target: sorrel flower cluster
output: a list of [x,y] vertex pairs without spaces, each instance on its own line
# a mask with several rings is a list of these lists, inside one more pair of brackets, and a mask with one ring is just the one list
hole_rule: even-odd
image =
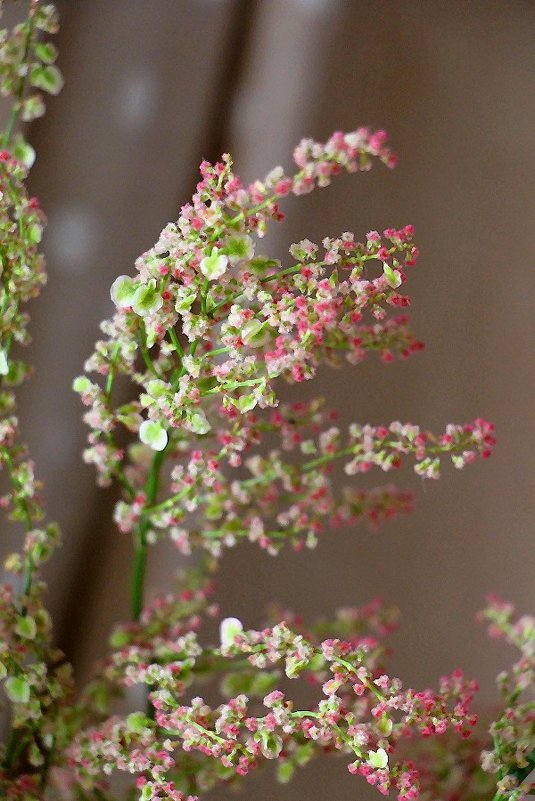
[[[533,682],[534,625],[531,617],[512,622],[512,607],[495,601],[486,612],[493,633],[505,637],[523,653],[509,675],[501,677],[504,713],[491,727],[492,743],[483,735],[466,741],[477,719],[469,708],[477,685],[457,671],[440,679],[438,691],[406,689],[385,671],[383,638],[395,627],[396,613],[377,602],[340,610],[333,619],[306,626],[294,614],[275,610],[263,628],[246,631],[235,617],[220,621],[220,644],[214,645],[204,620],[218,617],[211,577],[223,548],[247,539],[276,555],[286,542],[296,549],[313,546],[324,529],[365,520],[374,527],[411,508],[412,496],[390,483],[371,490],[358,487],[359,474],[376,468],[388,473],[410,459],[418,476],[437,479],[444,456],[458,468],[492,452],[493,426],[481,419],[465,425],[448,424],[439,435],[399,421],[373,426],[355,422],[345,430],[320,399],[287,404],[280,397],[280,378],[294,383],[313,378],[319,365],[354,367],[374,349],[385,363],[423,348],[409,328],[405,284],[418,257],[411,225],[324,239],[320,246],[306,239],[290,246],[288,264],[262,254],[259,243],[269,222],[282,220],[281,200],[327,185],[338,172],[368,170],[374,162],[395,165],[384,132],[364,129],[334,135],[324,144],[305,139],[294,151],[295,173],[288,175],[278,167],[263,180],[245,187],[234,173],[229,155],[213,166],[204,161],[195,197],[136,264],[136,275],[116,278],[110,290],[116,314],[102,325],[103,337],[74,386],[87,408],[85,420],[91,429],[85,459],[96,466],[100,485],[118,482],[123,492],[114,512],[118,530],[133,539],[132,619],[112,632],[109,651],[89,684],[75,691],[69,662],[54,646],[50,617],[44,605],[41,567],[58,541],[58,528],[45,520],[32,461],[21,443],[13,389],[29,373],[13,346],[28,343],[26,301],[38,293],[46,275],[39,245],[45,220],[36,199],[27,196],[24,184],[34,151],[15,132],[18,123],[43,113],[42,99],[31,87],[56,93],[62,85],[54,47],[39,38],[58,27],[53,6],[32,0],[26,22],[0,35],[0,86],[13,104],[0,155],[0,464],[8,480],[0,506],[25,528],[21,553],[9,554],[4,564],[14,582],[0,586],[0,679],[10,710],[10,733],[0,749],[0,795],[10,801],[104,801],[119,797],[109,776],[119,770],[135,776],[125,798],[192,801],[213,785],[236,781],[267,760],[276,760],[280,782],[318,754],[342,754],[350,771],[386,795],[392,788],[400,799],[484,800],[496,789],[495,801],[516,801],[530,788],[529,774],[535,763],[533,706],[528,694]],[[179,575],[177,591],[145,601],[144,578],[149,546],[168,536],[183,556],[200,551],[200,565]],[[121,715],[115,699],[134,707],[129,690],[139,684],[145,691],[141,708]],[[297,704],[291,696],[292,681],[301,678],[310,700]],[[340,488],[332,478],[335,462],[342,466],[349,484]],[[219,694],[220,704],[205,701],[200,694]],[[436,742],[432,755],[417,742]]]
[[[126,687],[136,683],[148,685],[153,717],[137,711],[124,719],[113,717],[79,735],[68,752],[73,768],[89,788],[101,773],[117,769],[143,774],[138,783],[142,798],[183,798],[177,787],[187,785],[188,776],[194,775],[201,789],[247,774],[265,760],[279,760],[278,774],[281,781],[288,781],[295,769],[319,754],[338,750],[349,758],[349,769],[386,794],[391,786],[397,788],[399,799],[418,797],[417,773],[409,762],[398,762],[395,756],[398,739],[416,731],[424,735],[454,730],[464,735],[475,721],[467,711],[476,685],[465,681],[460,672],[442,679],[439,693],[403,690],[399,679],[391,679],[381,671],[382,648],[379,639],[393,628],[392,612],[375,602],[361,609],[342,609],[335,624],[320,623],[307,633],[293,619],[291,627],[283,622],[259,631],[244,632],[238,620],[226,619],[221,626],[221,647],[203,648],[196,633],[187,626],[167,628],[158,625],[155,639],[155,612],[147,612],[139,625],[117,632],[124,645],[103,667],[100,681],[121,681]],[[215,709],[198,696],[185,703],[181,697],[208,672],[226,672],[222,690],[229,699]],[[289,680],[305,677],[318,699],[311,708],[300,709],[277,687],[283,672]],[[345,640],[324,636],[337,628],[344,631]],[[172,773],[177,790],[171,791],[168,775]]]
[[[360,241],[349,231],[318,246],[306,239],[290,247],[290,266],[257,252],[268,221],[281,220],[280,199],[291,193],[299,195],[326,184],[343,169],[353,172],[369,168],[375,159],[394,164],[383,133],[359,129],[349,134],[335,133],[324,145],[305,139],[293,154],[298,170],[290,177],[277,167],[262,181],[245,187],[233,172],[229,155],[214,166],[204,162],[193,203],[185,205],[177,222],[167,225],[155,246],[136,261],[137,276],[119,276],[110,293],[118,311],[101,326],[106,338],[99,342],[85,369],[106,379],[100,382],[82,375],[74,384],[89,409],[84,418],[91,430],[85,458],[96,465],[101,484],[117,479],[125,491],[114,515],[121,530],[134,532],[139,552],[166,532],[186,554],[195,543],[216,552],[244,536],[275,552],[285,541],[313,544],[325,522],[366,517],[377,522],[407,507],[408,496],[391,487],[369,493],[350,490],[339,498],[328,479],[333,460],[343,460],[349,476],[377,467],[386,472],[399,466],[405,456],[414,457],[419,476],[437,478],[441,455],[449,455],[457,468],[491,452],[494,438],[491,425],[480,419],[469,425],[449,425],[440,436],[400,422],[375,427],[353,424],[345,435],[333,423],[336,415],[321,414],[317,400],[289,406],[279,403],[277,378],[297,383],[313,377],[322,361],[333,366],[359,363],[370,350],[378,350],[386,362],[396,353],[404,357],[423,346],[409,331],[407,316],[387,316],[389,310],[407,306],[410,300],[401,290],[418,256],[411,226],[368,232]],[[137,399],[126,402],[114,389],[118,378],[125,376],[133,382]],[[275,433],[280,445],[266,456],[264,438]],[[136,437],[126,449],[117,443],[124,441],[124,429]],[[295,448],[301,457],[287,462],[282,455]]]

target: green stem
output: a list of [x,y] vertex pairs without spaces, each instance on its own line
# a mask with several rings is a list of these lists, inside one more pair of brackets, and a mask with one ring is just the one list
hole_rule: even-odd
[[[24,560],[24,578],[22,595],[26,596],[30,592],[33,576],[34,567],[32,557],[26,553]],[[19,506],[24,520],[26,533],[30,532],[34,526],[31,510],[27,500],[23,497],[14,499],[15,504]],[[19,486],[19,482],[15,475],[13,459],[10,453],[4,449],[3,454],[8,470],[9,477],[15,494]]]
[[[8,120],[2,139],[3,148],[7,148],[11,142],[12,137],[19,120],[28,73],[27,70],[20,79]],[[23,55],[21,60],[21,64],[25,64],[27,60],[31,41],[34,29],[34,13],[33,6],[33,2],[30,10],[28,19],[26,23],[26,32]]]
[[[148,548],[146,536],[150,526],[150,520],[145,514],[140,521],[135,535],[134,544],[135,549],[132,579],[131,601],[132,605],[132,617],[135,621],[139,620],[143,606],[144,586]],[[169,446],[169,442],[164,450],[156,453],[153,460],[145,488],[146,500],[146,507],[153,507],[157,496],[161,469]],[[173,386],[176,390],[180,379],[185,372],[185,368],[182,364],[172,381]],[[198,345],[198,339],[190,345],[189,355],[193,357]]]
[[[505,774],[505,776],[509,775],[514,776],[519,784],[526,779],[535,768],[535,749],[527,756],[528,764],[525,768],[518,768]],[[497,792],[493,798],[493,801],[506,801],[509,795],[504,795],[500,792]]]
[[[149,527],[149,521],[146,517],[140,521],[135,537],[135,549],[132,579],[132,617],[135,621],[139,620],[143,606],[144,582],[146,570],[147,554],[148,547],[146,537]],[[145,489],[148,504],[154,503],[158,490],[160,472],[165,456],[165,450],[155,453]]]
[[178,339],[178,337],[174,328],[170,328],[168,332],[171,341],[173,345],[181,360],[183,359],[184,355],[184,351],[182,346]]

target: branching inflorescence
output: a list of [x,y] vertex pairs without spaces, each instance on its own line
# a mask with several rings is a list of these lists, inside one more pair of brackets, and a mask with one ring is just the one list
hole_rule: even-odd
[[[358,475],[376,468],[389,473],[408,459],[422,478],[437,478],[444,457],[458,468],[492,452],[494,427],[482,419],[435,434],[410,423],[341,426],[320,399],[283,403],[279,378],[294,383],[314,378],[319,365],[354,366],[376,350],[384,363],[423,349],[409,328],[405,284],[418,258],[412,225],[324,240],[320,246],[306,239],[291,246],[287,263],[262,254],[259,244],[269,222],[282,220],[281,201],[329,184],[338,173],[368,170],[377,162],[395,166],[384,132],[365,129],[335,134],[324,144],[304,139],[294,152],[295,173],[276,168],[263,180],[244,187],[226,154],[218,164],[203,162],[195,196],[136,263],[136,276],[119,276],[111,287],[116,314],[102,324],[103,337],[74,386],[87,408],[84,418],[91,430],[84,460],[95,465],[101,486],[116,481],[123,492],[113,515],[118,528],[133,539],[132,618],[112,633],[109,655],[100,663],[90,684],[74,695],[70,667],[53,644],[39,569],[59,539],[55,525],[45,526],[32,462],[20,442],[12,389],[28,372],[14,357],[11,345],[28,341],[23,303],[38,292],[44,280],[43,260],[38,250],[44,219],[37,200],[27,197],[24,182],[34,154],[15,132],[17,122],[42,113],[42,102],[28,86],[58,92],[62,82],[52,45],[39,41],[40,32],[56,30],[55,9],[33,1],[26,22],[2,38],[2,88],[13,100],[0,158],[0,247],[2,256],[0,334],[0,462],[11,484],[0,504],[26,528],[23,550],[5,560],[17,584],[3,586],[0,596],[0,669],[11,710],[11,733],[1,754],[0,789],[7,800],[117,798],[107,776],[121,770],[137,777],[128,798],[186,800],[218,783],[236,781],[266,760],[276,760],[281,782],[319,753],[344,753],[349,769],[385,794],[395,788],[399,798],[458,799],[459,775],[470,789],[466,799],[518,800],[529,785],[529,772],[535,763],[533,705],[522,698],[533,676],[533,620],[511,623],[512,608],[496,602],[486,611],[494,629],[522,650],[522,658],[503,682],[504,714],[492,727],[493,740],[466,740],[477,720],[469,706],[477,686],[458,671],[440,680],[439,691],[405,689],[385,672],[383,639],[395,626],[396,614],[375,601],[365,607],[341,609],[335,619],[307,627],[290,613],[278,614],[259,630],[245,631],[239,619],[222,620],[219,645],[211,645],[201,626],[204,618],[217,617],[211,574],[223,549],[246,539],[276,555],[283,546],[313,547],[323,530],[364,520],[374,527],[411,508],[412,495],[390,484],[370,490],[358,487]],[[199,567],[180,575],[177,591],[146,602],[144,580],[149,547],[168,536],[183,556],[205,551]],[[137,684],[145,688],[146,707],[121,717],[114,711],[113,700]],[[297,705],[291,697],[291,680],[303,677],[311,702]],[[224,699],[214,706],[195,693],[206,683]],[[433,755],[422,757],[415,736],[437,739]],[[334,478],[337,463],[348,478],[342,489]]]

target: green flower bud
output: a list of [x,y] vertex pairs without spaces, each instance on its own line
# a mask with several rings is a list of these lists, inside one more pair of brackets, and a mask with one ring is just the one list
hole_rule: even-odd
[[90,390],[92,386],[92,382],[85,376],[80,376],[75,378],[72,385],[73,391],[77,393],[84,394]]
[[27,704],[30,698],[30,686],[25,678],[16,676],[10,676],[5,683],[5,690],[8,697],[13,703],[20,703]]
[[192,291],[188,288],[180,287],[178,293],[175,305],[175,310],[180,313],[180,312],[188,312],[197,297],[196,292]]
[[246,395],[242,395],[233,402],[240,412],[245,413],[255,408],[257,404],[257,400],[254,394],[248,394]]
[[241,331],[241,338],[245,345],[255,348],[256,347],[260,347],[270,339],[271,330],[268,324],[257,319],[253,319],[247,322],[246,322]]
[[221,252],[227,255],[231,264],[237,263],[244,260],[249,259],[254,255],[254,246],[253,241],[248,235],[237,235],[229,238]]
[[156,399],[162,396],[168,389],[168,385],[163,380],[159,379],[153,379],[148,382],[147,387],[147,392],[152,398]]
[[156,451],[163,451],[168,443],[168,435],[166,431],[158,421],[145,420],[141,425],[139,429],[139,437],[142,443],[149,446]]
[[12,149],[13,156],[27,168],[30,169],[33,165],[35,161],[36,155],[34,148],[19,135],[16,139]]
[[401,276],[399,271],[390,267],[387,263],[383,263],[383,271],[388,284],[391,288],[395,289],[399,287],[402,283]]
[[211,430],[211,426],[203,410],[199,409],[187,413],[186,420],[186,427],[195,434],[202,435],[206,434]]
[[37,244],[41,242],[42,236],[42,227],[37,223],[33,223],[28,229],[27,235],[28,237],[28,241],[32,244]]
[[382,748],[380,748],[376,751],[368,751],[368,764],[377,769],[383,769],[387,767],[388,763],[388,753]]
[[132,307],[136,314],[143,317],[154,313],[160,309],[163,303],[163,299],[156,289],[156,279],[150,279],[149,282],[138,287],[135,292],[132,303]]
[[261,736],[261,752],[266,759],[277,759],[281,752],[283,744],[280,736],[270,732],[263,732]]
[[128,308],[132,306],[134,298],[138,285],[135,280],[125,275],[120,275],[112,284],[110,291],[110,295],[113,302],[118,308]]

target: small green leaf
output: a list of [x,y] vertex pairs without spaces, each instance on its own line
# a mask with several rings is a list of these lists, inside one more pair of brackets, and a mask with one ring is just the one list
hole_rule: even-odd
[[28,241],[32,244],[37,244],[41,242],[42,236],[42,230],[41,226],[37,223],[33,223],[28,229]]
[[144,730],[151,723],[145,714],[141,712],[133,712],[127,716],[126,721],[127,727],[130,732],[138,734],[141,734]]
[[19,616],[14,629],[21,638],[33,640],[36,636],[37,628],[35,620],[30,616]]
[[27,168],[30,169],[33,165],[35,161],[36,155],[34,148],[19,135],[16,139],[12,149],[13,156]]
[[40,117],[45,113],[45,106],[41,94],[33,94],[26,98],[23,103],[21,113],[21,118],[23,122],[28,122]]
[[240,395],[236,400],[233,400],[234,405],[238,408],[240,412],[245,413],[251,410],[256,407],[257,403],[257,399],[254,394]]
[[152,798],[153,800],[153,790],[151,784],[145,784],[142,789],[140,797],[141,801],[151,801]]
[[288,783],[292,777],[295,771],[295,765],[290,761],[286,760],[280,762],[278,766],[277,773],[277,778],[280,783]]
[[38,5],[35,12],[34,21],[35,27],[40,30],[50,33],[56,33],[58,29],[58,15],[55,6],[51,3],[44,5]]
[[160,379],[151,379],[147,384],[147,391],[150,397],[156,399],[162,396],[169,388],[167,383]]
[[53,65],[41,66],[43,65],[34,65],[31,70],[30,75],[30,83],[37,88],[47,92],[52,95],[57,95],[62,89],[64,82],[63,77],[59,69]]
[[254,253],[254,248],[253,241],[248,235],[237,235],[229,238],[225,243],[225,245],[221,252],[229,257],[229,261],[233,264],[251,258]]
[[186,418],[186,424],[188,429],[194,433],[199,435],[203,435],[207,433],[211,430],[211,426],[203,410],[199,409],[187,413]]
[[130,276],[122,275],[115,279],[110,289],[110,295],[113,302],[118,308],[126,308],[131,307],[134,299],[134,297],[139,285]]
[[92,387],[92,382],[85,376],[80,376],[75,378],[72,385],[73,391],[77,393],[84,394],[88,392]]
[[156,289],[156,283],[155,279],[150,279],[147,284],[143,284],[137,288],[132,300],[132,307],[136,314],[143,317],[154,313],[160,309],[163,303],[163,299]]
[[58,53],[57,49],[52,43],[48,42],[39,42],[34,45],[34,51],[39,60],[45,64],[52,64],[56,60]]
[[44,764],[44,756],[43,754],[35,742],[32,742],[29,749],[28,756],[28,760],[30,764],[34,767],[39,767]]

